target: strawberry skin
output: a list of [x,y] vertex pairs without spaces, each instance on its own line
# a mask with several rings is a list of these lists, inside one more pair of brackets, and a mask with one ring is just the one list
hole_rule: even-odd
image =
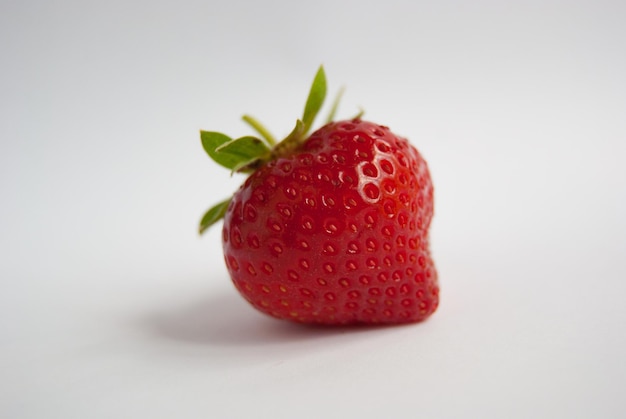
[[429,228],[433,214],[433,186],[426,162],[419,153],[406,139],[396,136],[386,127],[358,119],[329,123],[316,131],[294,150],[264,163],[248,177],[225,209],[222,239],[226,265],[236,288],[255,308],[273,317],[305,323],[330,324],[349,324],[404,323],[424,320],[437,309],[439,298],[437,274],[429,250]]

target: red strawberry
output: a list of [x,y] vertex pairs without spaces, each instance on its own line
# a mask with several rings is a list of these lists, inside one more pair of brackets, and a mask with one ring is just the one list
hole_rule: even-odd
[[[232,198],[209,210],[201,222],[201,232],[224,215],[223,244],[226,265],[236,288],[257,309],[274,317],[306,323],[345,324],[401,323],[424,320],[437,309],[439,298],[437,275],[429,250],[428,232],[433,213],[433,187],[426,162],[408,141],[395,135],[386,127],[358,119],[328,123],[307,138],[306,133],[325,96],[325,77],[321,68],[313,84],[303,119],[286,139],[271,148],[259,139],[250,136],[232,140],[222,134],[202,132],[203,144],[211,156],[226,167],[251,174]],[[266,130],[250,117],[245,117],[271,145],[274,141]]]

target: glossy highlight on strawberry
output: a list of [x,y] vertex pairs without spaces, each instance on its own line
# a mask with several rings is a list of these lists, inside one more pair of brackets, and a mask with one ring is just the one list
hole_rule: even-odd
[[429,229],[433,215],[433,185],[426,162],[419,153],[407,140],[392,133],[389,128],[357,118],[351,120],[330,122],[308,136],[299,136],[265,149],[257,157],[237,166],[251,173],[232,198],[208,211],[209,224],[224,216],[222,240],[226,265],[235,287],[248,302],[262,312],[274,317],[298,322],[330,325],[400,323],[421,321],[432,314],[439,305],[439,288],[437,274],[429,249]]

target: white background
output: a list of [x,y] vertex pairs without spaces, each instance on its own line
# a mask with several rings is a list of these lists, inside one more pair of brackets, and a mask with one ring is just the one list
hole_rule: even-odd
[[[0,415],[4,418],[228,418],[232,417],[313,418],[339,417],[508,418],[618,418],[626,409],[626,263],[626,4],[620,1],[250,1],[0,1]],[[348,86],[339,114],[348,118],[364,107],[367,117],[410,139],[429,161],[436,189],[436,214],[431,235],[442,288],[440,310],[423,324],[377,329],[322,329],[302,327],[267,318],[247,306],[232,287],[222,260],[219,227],[199,239],[195,227],[205,209],[233,192],[242,179],[210,163],[200,145],[198,129],[220,130],[235,136],[251,133],[238,117],[250,111],[280,135],[285,135],[299,115],[318,64],[324,63],[332,91]]]

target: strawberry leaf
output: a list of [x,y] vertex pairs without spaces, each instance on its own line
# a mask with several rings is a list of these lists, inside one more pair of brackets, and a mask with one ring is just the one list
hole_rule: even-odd
[[263,141],[255,137],[249,136],[239,138],[234,140],[227,136],[217,132],[201,131],[201,139],[203,147],[209,156],[217,163],[228,169],[233,170],[259,157],[269,153],[269,148]]
[[215,205],[208,210],[203,216],[200,222],[199,227],[199,234],[203,234],[207,229],[224,217],[227,210],[229,204],[232,198],[227,199]]
[[207,154],[217,163],[231,170],[234,163],[233,163],[229,155],[222,155],[217,152],[216,149],[226,143],[227,143],[233,140],[226,135],[218,132],[200,131],[202,145]]
[[323,66],[320,66],[312,84],[306,103],[302,119],[304,126],[304,133],[306,134],[313,124],[314,120],[322,106],[326,95],[326,78]]
[[251,161],[267,154],[271,151],[270,150],[264,141],[258,138],[250,136],[245,136],[220,145],[220,146],[215,149],[216,153],[221,157],[228,159],[229,162],[232,162],[230,167],[233,171],[247,164]]

